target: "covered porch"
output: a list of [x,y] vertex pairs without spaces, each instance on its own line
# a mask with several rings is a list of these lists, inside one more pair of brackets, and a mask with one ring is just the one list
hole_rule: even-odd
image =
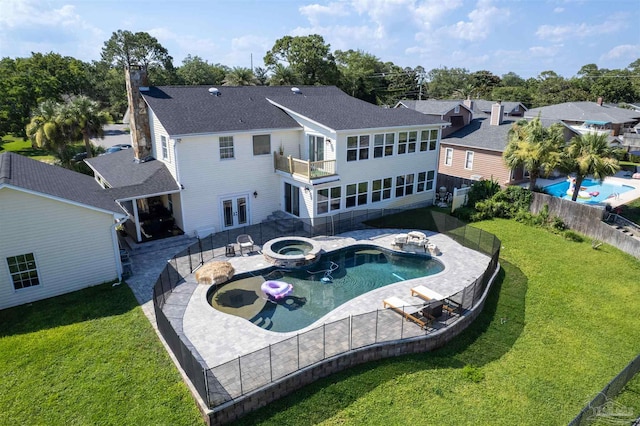
[[174,196],[178,191],[171,193],[141,197],[125,200],[118,200],[121,206],[127,211],[129,218],[119,230],[120,236],[130,238],[137,243],[142,243],[184,234],[177,224],[174,216],[173,209]]

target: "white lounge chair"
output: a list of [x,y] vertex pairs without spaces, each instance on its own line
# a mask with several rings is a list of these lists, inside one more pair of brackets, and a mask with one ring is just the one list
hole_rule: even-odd
[[397,297],[393,296],[383,300],[383,308],[389,308],[400,314],[408,321],[412,321],[419,325],[424,329],[431,323],[434,318],[430,316],[426,317],[421,313],[419,308],[414,304],[408,303]]

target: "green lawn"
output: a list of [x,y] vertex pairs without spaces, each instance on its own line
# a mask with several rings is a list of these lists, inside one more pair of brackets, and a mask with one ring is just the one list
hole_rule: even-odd
[[[595,251],[589,242],[574,243],[543,230],[504,220],[492,220],[474,225],[498,236],[502,241],[500,277],[480,318],[457,339],[436,352],[385,360],[360,366],[319,381],[246,417],[240,424],[287,425],[310,424],[342,425],[379,424],[405,424],[413,418],[418,424],[565,425],[578,414],[585,404],[640,352],[640,342],[638,338],[640,295],[637,278],[640,273],[640,261],[605,244]],[[640,415],[640,407],[636,406],[636,415]]]
[[27,305],[0,311],[0,415],[0,425],[97,425],[198,425],[203,423],[190,393],[128,287],[124,285],[115,287],[107,284]]
[[[365,364],[321,380],[242,419],[238,424],[287,425],[342,425],[417,424],[564,425],[640,352],[639,286],[640,261],[605,244],[595,251],[589,242],[572,243],[555,234],[503,219],[474,224],[502,239],[500,276],[480,317],[460,336],[437,352],[394,358]],[[104,285],[26,306],[0,311],[0,424],[110,424],[179,425],[202,424],[194,401],[128,288]],[[621,403],[640,411],[636,385]]]
[[50,163],[54,162],[54,157],[45,150],[41,149],[33,149],[30,141],[25,141],[19,138],[8,135],[6,135],[1,138],[0,145],[0,153],[5,152],[14,152],[40,161],[44,161]]

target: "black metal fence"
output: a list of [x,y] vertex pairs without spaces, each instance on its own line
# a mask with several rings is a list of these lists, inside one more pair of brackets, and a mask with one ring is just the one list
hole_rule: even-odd
[[[621,418],[621,410],[625,407],[613,407],[616,411],[610,411],[609,399],[617,396],[624,387],[640,370],[640,355],[638,355],[615,377],[596,395],[569,424],[569,426],[578,426],[587,425],[599,420],[605,424],[630,424],[633,418]],[[629,415],[633,417],[633,411],[629,409]]]
[[[412,326],[401,316],[386,308],[328,323],[218,366],[208,368],[188,341],[175,330],[163,309],[168,296],[184,278],[201,265],[217,256],[223,256],[227,245],[235,242],[239,234],[251,234],[257,245],[277,237],[293,235],[311,237],[322,235],[332,235],[354,230],[368,228],[366,221],[377,219],[379,227],[389,227],[384,219],[403,211],[383,209],[355,211],[312,222],[298,219],[267,222],[213,234],[198,241],[170,260],[156,281],[153,298],[158,327],[164,338],[200,396],[212,408],[264,386],[302,369],[331,357],[377,343],[427,335],[455,323],[465,311],[474,307],[480,299],[497,268],[501,242],[493,235],[479,229],[468,226],[454,217],[434,211],[425,211],[425,222],[432,225],[422,228],[445,234],[463,246],[488,255],[491,259],[484,273],[461,291],[444,300],[446,315],[424,328]],[[406,313],[418,311],[421,306],[401,307]],[[181,262],[183,271],[178,269]]]

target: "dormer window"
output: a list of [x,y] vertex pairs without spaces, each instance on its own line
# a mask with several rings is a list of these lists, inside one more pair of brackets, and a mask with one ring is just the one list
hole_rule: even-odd
[[454,109],[454,113],[458,114],[460,111],[460,106],[458,105],[456,105]]

